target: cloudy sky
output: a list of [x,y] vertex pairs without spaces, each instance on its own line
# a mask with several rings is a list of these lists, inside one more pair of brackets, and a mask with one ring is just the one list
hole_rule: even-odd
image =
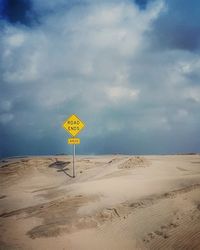
[[200,131],[200,0],[61,0],[0,0],[0,157],[17,155],[40,154],[71,153],[72,149],[66,142],[68,135],[61,126],[62,122],[72,113],[76,113],[87,125],[80,135],[81,143],[77,148],[77,154],[95,154],[110,153],[155,154],[189,152],[200,152]]

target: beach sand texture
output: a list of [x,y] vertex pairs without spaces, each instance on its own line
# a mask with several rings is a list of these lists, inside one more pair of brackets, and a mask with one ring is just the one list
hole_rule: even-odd
[[18,249],[27,250],[32,249],[42,250],[46,249],[71,250],[123,250],[146,249],[200,249],[200,154],[195,155],[143,156],[119,155],[83,156],[76,156],[76,178],[71,178],[72,172],[72,156],[60,156],[30,157],[2,159],[0,164],[0,250],[14,250]]

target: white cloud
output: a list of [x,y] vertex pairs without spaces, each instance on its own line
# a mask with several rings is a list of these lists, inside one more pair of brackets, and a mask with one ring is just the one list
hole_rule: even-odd
[[[73,8],[68,12],[56,13],[47,17],[41,25],[39,29],[28,30],[19,26],[14,28],[10,27],[4,32],[3,37],[4,56],[3,60],[4,70],[4,81],[11,83],[25,83],[38,80],[42,82],[48,78],[48,83],[56,81],[65,74],[63,78],[69,75],[80,75],[98,78],[106,78],[107,81],[116,76],[116,68],[119,70],[127,66],[127,60],[133,56],[144,44],[143,37],[144,32],[149,29],[151,23],[159,14],[162,8],[160,3],[150,7],[146,12],[140,12],[136,6],[128,2],[121,3],[115,2],[103,2],[96,5],[92,4],[84,6],[84,12],[81,12],[81,7]],[[51,4],[55,4],[52,0]],[[75,83],[77,85],[77,78]]]
[[183,119],[187,118],[189,114],[187,110],[183,109],[179,109],[176,115],[177,115],[178,119]]
[[20,62],[21,64],[16,65],[16,69],[15,67],[14,71],[12,67],[7,69],[4,74],[4,81],[8,82],[9,83],[27,83],[31,81],[31,82],[38,79],[38,61],[40,56],[39,53],[35,52],[31,53],[33,54],[23,55],[21,55],[24,56],[26,56],[20,60]]
[[7,39],[8,45],[12,46],[13,47],[18,47],[22,46],[23,43],[25,39],[24,35],[21,33],[17,34],[15,34],[8,37]]
[[190,99],[198,103],[200,103],[200,87],[198,86],[193,86],[195,87],[190,87],[185,89],[184,96],[186,99]]
[[122,101],[125,102],[127,101],[136,100],[139,94],[139,90],[133,89],[127,87],[117,86],[106,87],[105,91],[108,97],[111,101],[116,102]]
[[180,62],[179,67],[180,72],[185,75],[190,75],[199,71],[200,69],[200,61],[199,56],[195,56],[195,57],[190,58],[190,60],[185,60]]

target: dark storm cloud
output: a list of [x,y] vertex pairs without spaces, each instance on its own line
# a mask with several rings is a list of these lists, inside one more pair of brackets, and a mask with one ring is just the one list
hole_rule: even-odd
[[154,32],[150,34],[153,36],[153,46],[157,45],[162,48],[173,49],[180,49],[184,50],[193,51],[199,50],[200,46],[200,14],[199,16],[200,10],[200,2],[197,0],[187,1],[189,0],[166,0],[166,11],[161,14],[159,18],[155,21],[154,28]]
[[142,9],[145,9],[149,1],[150,3],[150,0],[134,0],[137,5]]
[[36,15],[33,11],[32,9],[32,5],[31,1],[27,0],[1,0],[1,18],[5,19],[9,22],[13,24],[21,24],[28,25],[28,26],[32,24],[36,21]]

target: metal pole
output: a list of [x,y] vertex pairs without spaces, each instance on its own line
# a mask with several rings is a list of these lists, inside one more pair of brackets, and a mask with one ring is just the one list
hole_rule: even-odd
[[73,178],[75,178],[75,144],[73,144]]

